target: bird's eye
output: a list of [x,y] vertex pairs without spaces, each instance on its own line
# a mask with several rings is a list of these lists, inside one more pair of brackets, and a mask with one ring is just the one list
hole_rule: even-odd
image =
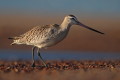
[[76,19],[72,18],[70,19],[74,20]]

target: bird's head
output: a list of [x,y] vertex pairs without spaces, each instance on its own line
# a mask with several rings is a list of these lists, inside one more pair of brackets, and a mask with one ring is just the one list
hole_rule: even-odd
[[66,23],[72,26],[73,25],[79,25],[80,26],[88,29],[96,32],[101,34],[105,34],[101,32],[92,28],[90,28],[90,27],[85,25],[78,21],[76,17],[73,15],[69,15],[67,16],[66,16],[64,20],[65,22]]
[[70,15],[66,16],[64,20],[71,25],[77,25],[79,21],[77,19],[74,15]]

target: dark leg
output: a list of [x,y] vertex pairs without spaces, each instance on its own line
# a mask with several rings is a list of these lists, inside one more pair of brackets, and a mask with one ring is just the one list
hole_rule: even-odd
[[44,65],[46,68],[47,66],[40,54],[40,50],[39,47],[37,51],[38,55],[38,56]]
[[30,66],[35,67],[35,63],[34,56],[34,51],[36,47],[33,47],[32,50],[32,65]]

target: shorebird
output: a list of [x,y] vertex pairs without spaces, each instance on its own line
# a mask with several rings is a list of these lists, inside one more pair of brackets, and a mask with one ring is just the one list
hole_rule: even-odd
[[89,27],[85,25],[78,21],[78,19],[73,15],[69,15],[65,16],[65,17],[61,25],[56,24],[48,25],[41,26],[37,26],[33,28],[29,31],[19,36],[10,38],[8,39],[13,39],[13,41],[12,45],[15,44],[22,44],[31,45],[33,46],[32,51],[32,67],[35,67],[34,52],[35,48],[37,48],[37,52],[39,57],[44,65],[45,66],[47,66],[40,54],[40,49],[52,46],[58,43],[64,39],[67,35],[71,26],[74,25],[78,25],[88,29],[96,32],[101,34],[105,34],[104,33]]

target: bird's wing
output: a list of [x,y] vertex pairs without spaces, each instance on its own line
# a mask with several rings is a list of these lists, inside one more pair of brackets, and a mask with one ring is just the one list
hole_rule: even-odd
[[59,28],[59,25],[55,24],[51,25],[47,25],[41,26],[37,26],[27,32],[23,34],[18,37],[15,37],[15,41],[16,40],[20,43],[24,43],[22,44],[26,43],[30,44],[28,43],[34,44],[32,43],[36,44],[34,43],[38,44],[36,43],[41,43],[47,40],[48,39],[49,39],[53,36],[55,31]]

